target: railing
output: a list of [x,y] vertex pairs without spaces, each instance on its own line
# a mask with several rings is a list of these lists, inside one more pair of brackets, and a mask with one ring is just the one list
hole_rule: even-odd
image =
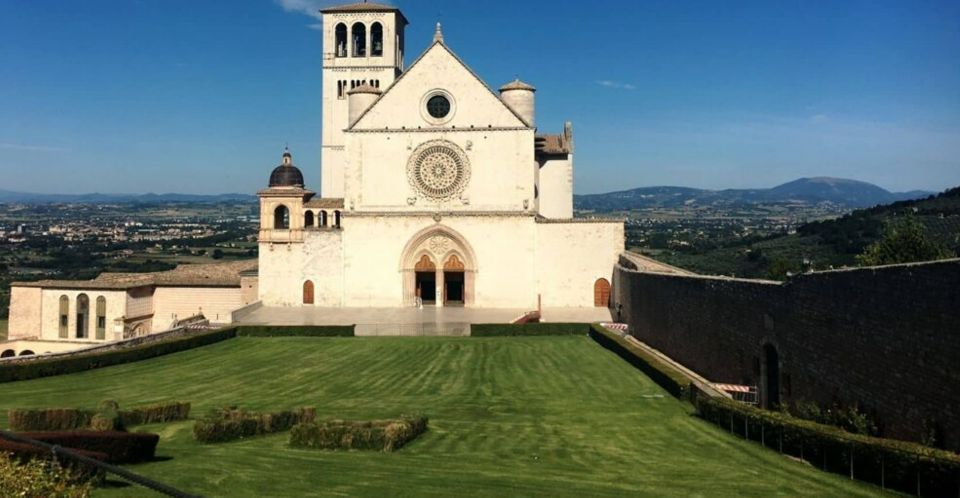
[[142,486],[167,496],[178,498],[201,498],[201,496],[187,493],[160,482],[155,481],[117,466],[100,461],[80,454],[73,450],[55,445],[20,436],[7,431],[0,431],[0,437],[12,441],[27,444],[48,450],[55,461],[62,457],[89,465],[118,476],[128,481]]

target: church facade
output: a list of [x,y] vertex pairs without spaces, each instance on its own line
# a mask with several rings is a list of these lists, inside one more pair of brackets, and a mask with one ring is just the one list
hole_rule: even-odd
[[558,135],[538,134],[535,119],[535,88],[516,79],[494,92],[446,45],[439,23],[431,45],[408,67],[404,67],[405,17],[396,7],[363,3],[324,9],[323,108],[320,197],[305,187],[288,151],[270,177],[269,187],[259,192],[261,211],[258,283],[259,300],[266,306],[393,307],[418,305],[519,308],[607,306],[611,273],[624,244],[623,221],[573,218],[573,131],[569,122]]
[[518,309],[608,307],[612,272],[624,245],[623,221],[573,218],[573,130],[568,122],[559,134],[539,134],[535,121],[535,87],[516,79],[494,92],[448,47],[438,26],[432,42],[412,65],[404,67],[405,18],[397,8],[367,2],[324,9],[321,186],[319,195],[305,187],[302,174],[287,151],[260,193],[259,259],[229,263],[181,265],[174,270],[149,274],[104,273],[89,281],[49,280],[11,283],[9,341],[0,350],[0,358],[96,345],[164,331],[196,318],[223,325],[234,321],[248,309],[258,307],[368,307],[455,306]]

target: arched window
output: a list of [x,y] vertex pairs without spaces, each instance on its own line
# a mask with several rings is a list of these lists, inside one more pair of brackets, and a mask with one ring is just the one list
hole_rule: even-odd
[[308,280],[303,283],[303,304],[314,304],[314,285],[312,281]]
[[335,27],[335,57],[347,57],[347,28],[345,24],[341,23]]
[[341,226],[341,213],[339,210],[335,210],[337,211],[334,211],[334,218],[333,227],[336,228],[340,228]]
[[25,350],[21,352],[19,356],[26,356],[35,355],[35,353],[31,350]]
[[305,227],[312,227],[314,224],[314,216],[313,212],[309,210],[305,212],[304,219],[304,223]]
[[59,338],[68,338],[69,307],[69,299],[66,295],[62,295],[59,299]]
[[383,55],[383,30],[382,25],[378,22],[374,22],[371,27],[371,56],[378,57]]
[[274,229],[289,229],[289,211],[287,207],[283,205],[275,207],[274,214]]
[[76,314],[76,338],[84,338],[88,337],[88,333],[89,301],[87,294],[81,294],[77,297]]
[[318,215],[319,219],[319,226],[322,227],[327,227],[328,223],[327,214],[328,213],[325,210],[319,211]]
[[608,307],[610,296],[610,283],[604,278],[600,278],[595,281],[594,288],[594,307]]
[[16,356],[15,350],[9,349],[0,353],[0,358],[5,358],[12,357]]
[[104,296],[99,296],[96,301],[96,339],[101,340],[105,340],[106,324],[106,300]]
[[352,40],[352,56],[357,57],[366,57],[366,26],[362,23],[358,22],[353,25],[351,30]]

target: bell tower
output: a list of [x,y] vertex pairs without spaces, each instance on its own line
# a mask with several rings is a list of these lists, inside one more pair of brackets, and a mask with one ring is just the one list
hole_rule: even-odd
[[355,88],[365,85],[384,90],[391,85],[404,69],[404,30],[408,22],[398,8],[381,4],[362,2],[322,9],[323,19],[322,125],[321,162],[321,196],[327,198],[342,198],[344,194],[345,139],[343,130],[349,126],[348,92]]

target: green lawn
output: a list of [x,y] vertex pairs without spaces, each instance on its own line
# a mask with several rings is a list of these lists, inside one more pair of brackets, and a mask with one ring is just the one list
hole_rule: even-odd
[[[116,399],[122,406],[175,399],[193,401],[195,416],[212,407],[233,404],[264,411],[316,405],[321,416],[363,419],[392,417],[418,411],[430,417],[430,430],[416,442],[395,453],[313,451],[286,448],[287,434],[216,445],[194,443],[189,422],[143,427],[162,434],[158,455],[170,458],[130,468],[188,491],[209,496],[547,496],[874,496],[879,489],[823,472],[738,439],[698,419],[645,376],[584,336],[560,337],[462,338],[241,338],[161,358],[77,374],[0,385],[0,423],[6,424],[6,408],[18,407],[94,406],[99,399]],[[139,487],[116,487],[97,491],[96,497],[148,495]]]

